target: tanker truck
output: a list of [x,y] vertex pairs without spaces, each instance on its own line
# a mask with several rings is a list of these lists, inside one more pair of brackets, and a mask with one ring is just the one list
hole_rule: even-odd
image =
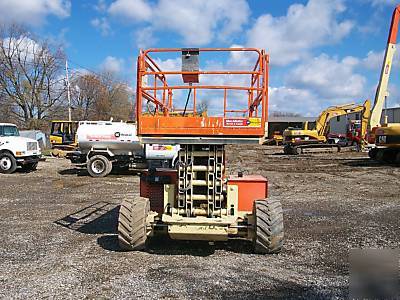
[[106,176],[114,169],[124,170],[133,169],[145,169],[155,167],[169,167],[173,166],[178,154],[179,146],[152,144],[148,144],[144,145],[140,143],[136,133],[136,125],[132,123],[105,121],[81,121],[76,134],[78,149],[67,154],[67,158],[78,168],[86,168],[91,177],[102,177]]

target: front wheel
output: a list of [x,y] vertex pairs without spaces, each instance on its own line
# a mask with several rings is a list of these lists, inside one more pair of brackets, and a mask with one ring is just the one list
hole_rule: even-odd
[[284,231],[282,207],[280,201],[276,199],[264,199],[260,200],[255,200],[253,208],[253,215],[255,219],[254,234],[253,243],[255,253],[268,254],[279,253],[283,247]]
[[147,238],[147,219],[150,209],[150,203],[148,199],[140,197],[131,198],[125,198],[120,207],[118,222],[118,235],[119,245],[122,250],[129,251],[136,251],[145,250]]
[[12,154],[8,153],[4,153],[0,154],[0,173],[9,174],[14,173],[17,168],[17,164],[16,160]]
[[102,155],[95,155],[90,158],[87,164],[87,169],[90,176],[95,177],[104,177],[108,175],[111,172],[112,168],[112,164],[108,159],[108,158]]

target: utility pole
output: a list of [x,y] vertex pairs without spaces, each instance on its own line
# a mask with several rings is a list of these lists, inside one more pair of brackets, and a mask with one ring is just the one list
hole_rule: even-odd
[[67,90],[68,106],[68,120],[71,121],[72,121],[71,105],[70,88],[69,76],[68,69],[68,64],[67,59],[65,63],[66,77]]

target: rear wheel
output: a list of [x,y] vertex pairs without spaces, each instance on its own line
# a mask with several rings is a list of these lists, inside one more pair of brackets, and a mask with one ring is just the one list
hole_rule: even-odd
[[120,208],[118,222],[118,235],[119,245],[121,249],[129,251],[139,250],[143,250],[146,248],[147,232],[147,217],[149,213],[150,207],[150,203],[148,199],[139,197],[134,198],[128,198],[123,201]]
[[12,154],[8,153],[4,153],[0,154],[0,173],[9,174],[14,173],[17,168],[17,164],[16,160]]
[[266,254],[279,253],[283,246],[284,233],[283,216],[282,207],[280,201],[275,199],[264,199],[262,200],[258,200],[254,202],[253,213],[255,220],[255,229],[253,241],[254,249],[255,253]]
[[112,168],[112,164],[108,159],[108,158],[102,155],[95,155],[90,158],[87,164],[87,169],[90,176],[95,177],[104,177],[108,175],[111,172]]

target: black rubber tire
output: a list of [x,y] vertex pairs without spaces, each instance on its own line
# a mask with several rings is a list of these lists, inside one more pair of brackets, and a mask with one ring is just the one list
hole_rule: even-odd
[[289,145],[285,145],[283,148],[283,150],[284,154],[289,155],[290,153],[290,146]]
[[[111,172],[112,168],[112,164],[110,160],[106,157],[102,155],[94,155],[88,160],[87,165],[87,170],[91,177],[104,177],[108,175]],[[95,164],[98,164],[98,171],[95,171]]]
[[376,156],[376,160],[381,163],[383,163],[387,162],[386,156],[387,156],[385,152],[387,152],[383,149],[378,149]]
[[371,159],[376,160],[376,157],[378,152],[378,148],[371,148],[368,153],[368,154]]
[[118,222],[118,235],[119,245],[122,250],[129,251],[138,251],[146,249],[147,233],[147,221],[146,221],[150,208],[150,203],[148,199],[140,197],[133,198],[131,197],[125,199],[120,206]]
[[0,173],[6,174],[10,174],[15,172],[17,168],[17,163],[15,158],[12,154],[8,153],[1,153],[0,156],[0,164],[2,159],[6,159],[7,161],[7,168],[5,164],[4,165],[0,165]]
[[38,163],[36,162],[34,163],[29,163],[22,166],[23,171],[27,172],[31,172],[36,170],[38,165]]
[[301,155],[302,153],[302,149],[299,147],[293,147],[292,150],[292,154],[297,155]]
[[279,200],[275,199],[254,200],[253,213],[255,220],[253,244],[255,253],[264,254],[271,254],[278,253],[282,250],[284,238],[284,232],[283,215],[282,206]]
[[395,158],[395,163],[399,165],[400,165],[400,151],[397,151]]

